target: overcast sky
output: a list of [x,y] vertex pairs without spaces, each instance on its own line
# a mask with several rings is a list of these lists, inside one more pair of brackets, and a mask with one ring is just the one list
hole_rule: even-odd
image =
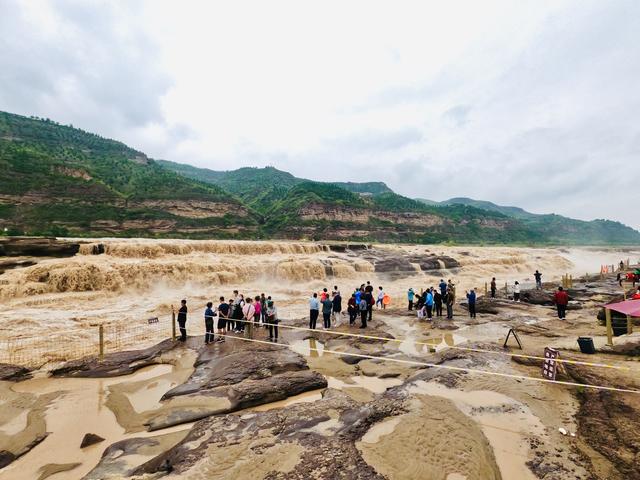
[[307,178],[330,181],[383,180],[401,195],[439,200],[461,195],[521,207],[537,213],[558,213],[582,219],[609,218],[640,228],[640,1],[416,1],[264,1],[248,2],[74,1],[0,0],[0,110],[53,119],[120,140],[150,156],[216,169],[271,165]]

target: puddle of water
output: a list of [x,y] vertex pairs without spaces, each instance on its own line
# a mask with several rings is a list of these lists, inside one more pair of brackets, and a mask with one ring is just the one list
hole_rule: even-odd
[[146,411],[153,410],[161,407],[160,401],[163,395],[172,388],[176,386],[176,383],[167,378],[162,378],[142,387],[134,392],[126,394],[132,406],[137,413],[142,413]]
[[379,442],[380,438],[393,432],[402,419],[398,416],[378,423],[372,426],[365,434],[362,438],[360,442],[369,443],[375,443]]
[[28,410],[23,410],[22,412],[15,416],[8,422],[1,426],[0,431],[6,435],[13,435],[17,434],[27,427],[28,414]]
[[536,478],[526,465],[529,449],[527,438],[531,436],[539,436],[545,434],[545,428],[537,417],[532,413],[528,407],[510,397],[497,392],[487,390],[467,391],[452,389],[434,382],[418,381],[409,387],[409,392],[442,397],[451,400],[464,413],[478,423],[490,443],[503,478],[515,478],[535,480]]
[[401,385],[404,382],[398,378],[383,378],[364,376],[351,376],[346,382],[334,377],[327,377],[328,387],[340,390],[351,387],[360,387],[377,394],[383,393],[388,389],[395,386]]
[[322,397],[322,390],[313,390],[297,395],[289,397],[286,399],[279,401],[261,405],[247,409],[256,412],[263,412],[278,408],[282,408],[291,405],[299,403],[311,403],[320,400]]
[[311,432],[319,434],[325,436],[331,436],[343,425],[338,418],[332,418],[326,421],[321,422],[312,427],[307,428],[299,430],[302,432]]
[[[55,463],[82,463],[72,471],[56,474],[56,480],[81,478],[97,464],[106,446],[122,439],[155,435],[159,432],[144,432],[125,434],[124,428],[119,425],[112,411],[104,405],[108,392],[109,386],[124,382],[133,382],[162,376],[172,371],[172,365],[161,364],[144,368],[130,375],[105,379],[79,378],[61,378],[39,377],[17,383],[12,386],[13,391],[40,395],[55,392],[62,392],[48,407],[45,416],[48,437],[31,451],[11,464],[0,472],[0,480],[31,480],[39,476],[39,469],[45,465]],[[84,449],[80,449],[80,444],[85,433],[93,433],[105,438],[105,441]],[[180,425],[180,429],[189,428]],[[160,433],[168,433],[168,429]]]
[[296,340],[290,344],[291,349],[300,354],[304,356],[315,358],[323,356],[324,347],[323,343],[313,338],[309,338],[302,340]]

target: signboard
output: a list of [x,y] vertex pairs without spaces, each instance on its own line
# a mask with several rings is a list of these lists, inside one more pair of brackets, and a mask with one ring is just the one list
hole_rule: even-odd
[[556,378],[557,368],[558,362],[554,361],[559,357],[559,351],[545,346],[544,354],[544,358],[545,358],[542,369],[542,373],[543,377],[549,380],[555,380]]
[[148,324],[155,324],[159,323],[159,319],[158,317],[148,318]]

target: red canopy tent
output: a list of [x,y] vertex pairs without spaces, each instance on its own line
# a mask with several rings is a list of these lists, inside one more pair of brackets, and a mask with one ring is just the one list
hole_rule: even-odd
[[612,329],[611,312],[612,310],[627,315],[627,334],[632,333],[632,324],[631,317],[640,317],[640,299],[632,299],[604,305],[606,318],[607,336],[607,341],[609,345],[613,345],[613,339],[612,341],[613,333]]

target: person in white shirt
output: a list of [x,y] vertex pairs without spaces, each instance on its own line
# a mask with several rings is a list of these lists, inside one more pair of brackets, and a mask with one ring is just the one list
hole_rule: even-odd
[[310,309],[310,318],[309,329],[316,329],[316,324],[319,314],[320,307],[320,303],[318,299],[318,294],[314,292],[312,296],[309,301]]
[[244,307],[242,309],[243,315],[245,322],[248,338],[253,338],[253,325],[255,314],[255,308],[252,302],[251,297],[247,297]]
[[520,300],[520,285],[518,281],[515,281],[514,288],[514,301],[519,302]]
[[384,291],[382,286],[379,286],[379,290],[378,295],[376,301],[376,306],[377,308],[381,308],[383,307]]

